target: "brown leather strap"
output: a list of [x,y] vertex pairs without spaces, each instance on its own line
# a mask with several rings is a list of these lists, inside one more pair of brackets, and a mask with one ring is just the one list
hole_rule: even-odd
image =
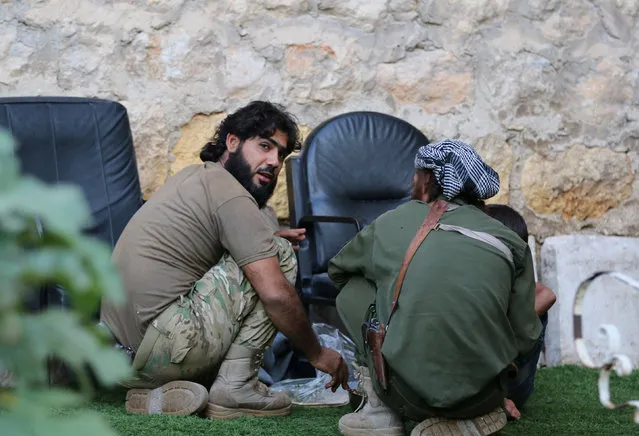
[[390,322],[390,319],[397,308],[398,300],[406,273],[409,265],[414,255],[421,244],[428,234],[436,225],[439,221],[441,217],[448,207],[448,203],[442,200],[437,200],[432,206],[424,221],[419,228],[416,234],[412,240],[408,248],[402,263],[396,284],[390,313],[388,318],[387,327]]

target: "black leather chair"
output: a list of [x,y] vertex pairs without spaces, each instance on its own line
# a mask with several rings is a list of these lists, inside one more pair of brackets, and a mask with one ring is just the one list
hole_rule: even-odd
[[[63,182],[73,184],[81,188],[89,205],[94,222],[85,232],[103,241],[113,247],[128,221],[143,203],[128,115],[125,107],[116,102],[106,100],[68,97],[19,97],[15,98],[0,98],[0,126],[8,129],[18,143],[17,153],[23,172],[51,184]],[[66,295],[59,287],[53,285],[45,288],[35,300],[29,303],[33,310],[53,305],[67,306]]]
[[299,273],[298,282],[298,291],[304,303],[334,305],[337,291],[327,274],[328,262],[355,234],[385,212],[395,208],[410,199],[414,169],[414,158],[418,148],[429,142],[425,135],[405,121],[389,115],[373,112],[350,112],[327,120],[312,131],[305,141],[300,154],[289,159],[286,166],[290,221],[290,227],[303,227],[307,229],[307,239],[302,243],[298,252]]

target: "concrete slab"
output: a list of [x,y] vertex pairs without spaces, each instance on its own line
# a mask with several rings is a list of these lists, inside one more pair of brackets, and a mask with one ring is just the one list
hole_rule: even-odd
[[[573,344],[572,305],[578,285],[595,272],[612,270],[624,273],[635,279],[639,279],[639,238],[581,235],[566,235],[546,238],[540,253],[541,262],[540,281],[557,293],[557,302],[550,311],[546,339],[546,357],[548,366],[563,364],[578,364],[579,360]],[[597,363],[601,362],[608,343],[599,336],[599,325],[604,324],[613,324],[618,328],[622,339],[620,352],[629,356],[636,367],[639,366],[639,293],[629,286],[608,277],[602,277],[593,283],[586,296],[583,316],[584,336],[591,354]]]

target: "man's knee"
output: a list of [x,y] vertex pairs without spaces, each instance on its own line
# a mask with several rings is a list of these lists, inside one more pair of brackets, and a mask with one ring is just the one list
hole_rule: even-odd
[[234,341],[235,344],[249,346],[254,348],[263,349],[270,345],[276,333],[276,328],[272,321],[266,312],[261,301],[258,301],[252,311],[244,320]]
[[278,248],[278,252],[277,254],[280,267],[287,280],[294,285],[297,277],[297,261],[292,244],[287,240],[278,236],[273,237]]

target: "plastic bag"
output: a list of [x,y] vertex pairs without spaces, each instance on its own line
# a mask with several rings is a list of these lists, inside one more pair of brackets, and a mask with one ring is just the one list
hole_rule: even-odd
[[[313,378],[290,379],[277,382],[270,386],[271,391],[282,391],[287,393],[294,404],[305,406],[341,406],[349,403],[349,392],[340,387],[335,393],[324,387],[331,379],[331,375],[317,370],[317,376]],[[314,323],[312,327],[318,337],[320,344],[325,347],[332,349],[340,353],[349,367],[349,386],[354,390],[357,386],[357,381],[354,374],[355,344],[335,327],[322,323]]]

